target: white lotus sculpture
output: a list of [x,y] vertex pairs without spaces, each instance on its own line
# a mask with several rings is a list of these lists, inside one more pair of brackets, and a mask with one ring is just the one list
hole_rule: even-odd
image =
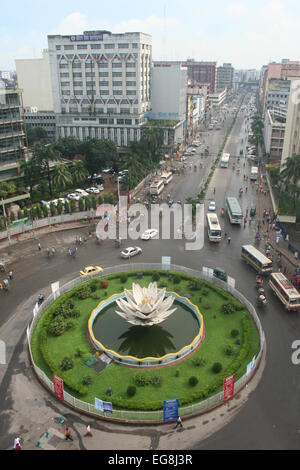
[[177,308],[170,310],[175,300],[175,296],[169,296],[165,299],[166,289],[159,290],[157,287],[157,282],[149,284],[148,288],[143,288],[137,284],[133,283],[131,291],[125,289],[126,300],[122,299],[116,300],[116,302],[121,311],[117,311],[115,312],[131,324],[141,326],[150,326],[161,323],[167,319],[172,314],[176,311]]

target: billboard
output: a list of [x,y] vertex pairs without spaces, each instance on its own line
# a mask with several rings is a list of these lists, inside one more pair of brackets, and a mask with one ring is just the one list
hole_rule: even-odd
[[233,375],[224,379],[224,401],[226,401],[233,397],[234,392],[234,388],[235,378],[234,373]]
[[53,378],[54,394],[57,398],[63,401],[64,399],[63,381],[62,379],[58,377],[53,373]]

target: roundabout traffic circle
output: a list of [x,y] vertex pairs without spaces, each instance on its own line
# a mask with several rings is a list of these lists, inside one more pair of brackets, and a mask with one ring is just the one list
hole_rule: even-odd
[[[181,267],[172,267],[172,271],[161,270],[161,265],[124,266],[105,270],[101,275],[89,280],[76,279],[62,288],[59,296],[55,301],[51,296],[40,308],[28,330],[28,336],[32,363],[37,376],[49,390],[54,391],[54,382],[58,377],[63,385],[63,399],[66,404],[97,417],[107,417],[107,413],[97,407],[98,401],[111,403],[109,418],[117,420],[153,422],[163,421],[163,401],[178,398],[181,417],[203,412],[224,402],[224,380],[234,375],[236,393],[250,380],[259,364],[263,349],[264,337],[259,320],[253,307],[242,295],[221,281],[206,279],[202,273]],[[153,290],[157,284],[156,294],[168,304],[173,302],[171,314],[161,323],[150,326],[132,325],[118,314],[116,300],[123,299],[137,283],[145,294],[148,287]],[[142,307],[147,303],[147,299],[141,299]]]

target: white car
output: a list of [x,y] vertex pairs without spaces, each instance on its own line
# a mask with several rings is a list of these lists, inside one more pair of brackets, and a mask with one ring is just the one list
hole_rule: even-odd
[[78,195],[80,194],[72,193],[67,195],[68,199],[78,201],[81,199],[81,196]]
[[121,257],[124,259],[128,259],[134,256],[142,253],[142,249],[139,247],[129,247],[127,248],[121,252]]
[[148,229],[141,235],[141,239],[144,240],[149,240],[154,238],[158,236],[159,233],[157,229]]
[[216,210],[216,205],[215,201],[210,201],[208,210],[212,212],[215,212]]
[[39,203],[43,206],[44,205],[48,208],[46,209],[50,209],[50,202],[48,202],[43,200]]
[[99,189],[96,187],[93,187],[86,189],[86,193],[87,192],[90,194],[98,194],[100,193],[100,189]]
[[90,194],[86,191],[81,189],[77,189],[76,188],[75,193],[82,197],[86,197]]

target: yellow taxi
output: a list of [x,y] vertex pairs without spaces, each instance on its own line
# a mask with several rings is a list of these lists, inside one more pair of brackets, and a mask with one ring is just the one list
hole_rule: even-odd
[[99,266],[88,266],[86,267],[80,271],[80,275],[83,276],[87,276],[97,274],[103,272],[103,269]]

